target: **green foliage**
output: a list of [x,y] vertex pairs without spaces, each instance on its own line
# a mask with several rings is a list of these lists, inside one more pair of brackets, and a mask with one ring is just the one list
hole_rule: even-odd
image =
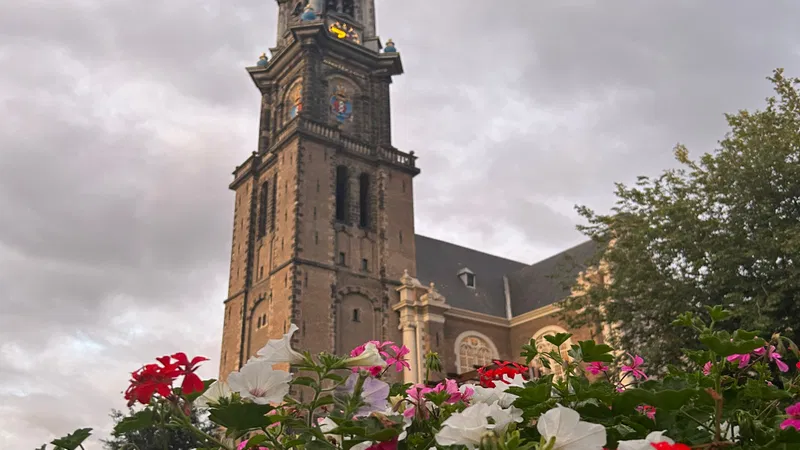
[[[200,447],[202,443],[193,432],[185,428],[169,424],[173,414],[167,411],[158,410],[152,406],[139,411],[130,410],[127,415],[114,409],[111,414],[115,424],[111,439],[103,441],[104,448],[108,450],[120,450],[136,448],[140,450],[162,450],[166,448],[173,450],[190,450]],[[216,429],[215,425],[199,417],[193,410],[187,420],[201,430],[210,433]]]
[[565,317],[573,327],[603,323],[620,324],[611,344],[642,355],[656,368],[686,363],[682,349],[700,349],[691,329],[671,327],[672,321],[683,311],[717,322],[729,319],[706,306],[720,306],[737,311],[723,326],[729,333],[738,328],[778,331],[782,335],[796,340],[800,305],[800,223],[800,96],[798,79],[785,78],[782,70],[776,70],[770,79],[777,95],[768,99],[765,110],[726,115],[730,130],[716,150],[693,161],[681,144],[674,149],[679,168],[667,170],[656,178],[640,177],[633,186],[616,184],[616,204],[609,215],[599,214],[584,206],[577,209],[589,222],[579,229],[601,246],[591,265],[604,261],[600,275],[611,275],[609,283],[595,285],[564,303]]
[[79,429],[72,433],[62,438],[56,439],[51,442],[57,450],[74,450],[78,448],[83,448],[82,444],[91,434],[92,428],[82,428],[84,429]]

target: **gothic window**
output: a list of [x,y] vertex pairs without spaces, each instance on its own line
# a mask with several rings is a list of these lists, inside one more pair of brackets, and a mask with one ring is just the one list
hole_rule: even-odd
[[489,338],[477,332],[468,332],[463,334],[456,342],[456,362],[458,373],[463,374],[492,363],[492,360],[497,358],[496,350]]
[[326,4],[325,9],[326,12],[337,12],[337,6],[338,0],[326,0]]
[[354,6],[354,0],[342,0],[342,8],[341,12],[352,17],[356,16],[355,15]]
[[352,310],[352,321],[355,322],[360,322],[360,310],[357,308],[356,308]]
[[348,187],[349,179],[347,166],[338,166],[336,170],[336,220],[342,222],[347,222],[348,216],[347,212],[348,206]]
[[268,205],[269,195],[268,182],[264,182],[261,187],[261,190],[259,196],[258,231],[258,236],[263,237],[266,233],[267,229]]
[[[545,339],[545,336],[552,336],[561,333],[566,333],[566,330],[556,326],[548,326],[543,329],[538,331],[534,337],[536,343],[536,347],[539,353],[548,353],[556,349],[563,360],[569,360],[568,351],[571,345],[571,340],[569,340],[557,348]],[[549,369],[543,366],[538,358],[533,361],[532,365],[537,368],[541,375],[546,375],[553,374],[556,379],[563,378],[565,374],[564,366],[554,363],[553,359],[548,359],[550,367]]]
[[369,264],[368,259],[364,258],[366,259],[362,259],[362,268],[361,266],[362,271],[367,272],[369,269]]
[[370,194],[369,196],[370,178],[368,174],[362,173],[359,179],[359,200],[360,220],[359,222],[360,226],[365,228],[369,226],[370,220],[369,202]]
[[276,214],[277,192],[277,174],[274,174],[272,183],[273,187],[271,194],[270,207],[270,229],[274,232],[276,225]]

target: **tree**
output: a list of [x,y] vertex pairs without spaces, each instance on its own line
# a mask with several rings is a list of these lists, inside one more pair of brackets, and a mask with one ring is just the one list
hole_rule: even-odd
[[800,91],[800,79],[784,79],[783,69],[777,69],[770,78],[777,96],[768,98],[764,111],[749,112],[744,110],[726,116],[730,129],[715,151],[692,161],[685,146],[679,145],[674,149],[680,168],[666,171],[657,178],[640,177],[633,187],[616,184],[617,201],[610,214],[599,214],[582,205],[576,209],[589,222],[579,230],[601,245],[592,264],[601,266],[608,276],[605,285],[592,285],[583,292],[563,302],[565,317],[572,326],[602,323],[614,323],[618,328],[611,344],[646,356],[652,368],[682,362],[681,347],[693,348],[689,332],[670,325],[679,313],[690,311],[708,319],[704,306],[721,304],[737,312],[735,320],[724,325],[730,329],[741,327],[760,330],[767,337],[775,331],[796,339],[800,311]]
[[[191,432],[184,427],[164,428],[154,424],[146,428],[119,433],[112,433],[112,439],[103,441],[105,450],[190,450],[198,448],[202,443]],[[199,427],[203,432],[213,433],[216,428],[214,424],[200,418],[196,411],[192,411],[191,422]],[[132,408],[127,417],[119,410],[112,410],[110,416],[114,419],[115,426],[125,419],[133,416],[135,412]]]

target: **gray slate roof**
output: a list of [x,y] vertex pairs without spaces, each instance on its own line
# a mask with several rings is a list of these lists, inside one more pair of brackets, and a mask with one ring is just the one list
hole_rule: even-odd
[[[506,317],[506,305],[503,279],[503,275],[524,268],[527,264],[499,257],[428,237],[415,235],[417,278],[424,285],[434,282],[437,289],[451,306],[500,317]],[[465,267],[469,268],[476,276],[476,289],[466,287],[458,276],[459,270]]]
[[[533,265],[522,263],[420,235],[415,235],[417,277],[424,286],[434,282],[438,291],[445,297],[448,304],[454,307],[505,318],[506,314],[506,303],[503,276],[508,276],[511,299],[511,308],[514,316],[551,304],[564,298],[567,292],[562,286],[562,277],[552,278],[552,275],[560,275],[561,264],[566,262],[570,266],[571,257],[580,264],[595,253],[596,245],[592,241],[588,241]],[[471,270],[476,276],[476,288],[472,289],[465,286],[458,276],[458,272],[465,267]],[[578,269],[572,271],[577,276]]]

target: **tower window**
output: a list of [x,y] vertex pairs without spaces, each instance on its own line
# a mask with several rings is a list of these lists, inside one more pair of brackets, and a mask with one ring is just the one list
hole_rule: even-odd
[[355,322],[360,322],[360,310],[356,308],[352,310],[352,321]]
[[338,166],[336,170],[336,221],[347,222],[347,213],[348,203],[347,205],[349,175],[347,167],[343,166]]
[[345,252],[339,252],[339,259],[338,261],[340,265],[345,265],[346,260],[346,256]]
[[359,178],[359,198],[360,220],[359,222],[361,227],[368,227],[370,220],[369,202],[370,194],[369,196],[370,178],[368,174],[362,173]]
[[319,236],[318,232],[315,231],[314,235],[315,245],[318,245],[319,243]]
[[368,259],[364,258],[361,262],[362,263],[361,266],[362,271],[367,272],[369,269],[369,264]]
[[261,187],[259,198],[258,232],[258,237],[263,237],[266,233],[267,227],[268,207],[269,193],[268,182],[264,182]]
[[271,199],[270,204],[270,229],[274,232],[276,225],[277,189],[277,174],[273,175],[273,180],[272,184],[273,186]]

